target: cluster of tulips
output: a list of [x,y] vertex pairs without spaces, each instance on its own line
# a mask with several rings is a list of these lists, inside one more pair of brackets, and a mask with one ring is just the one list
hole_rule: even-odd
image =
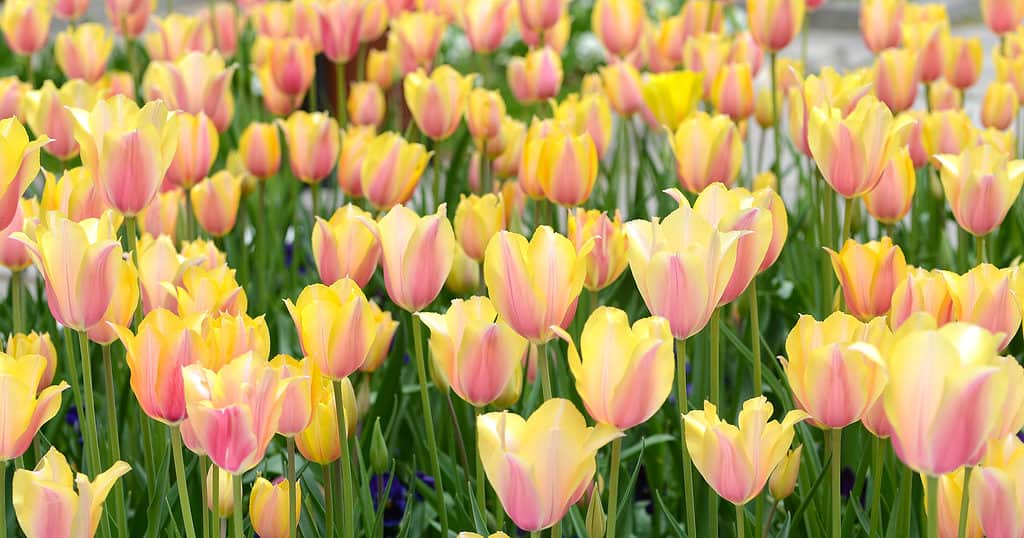
[[1024,0],[980,0],[983,21],[1000,40],[991,55],[997,77],[983,92],[978,125],[962,108],[985,63],[981,39],[954,35],[944,4],[860,0],[860,28],[875,65],[854,71],[805,74],[806,59],[781,56],[803,34],[806,17],[822,0],[581,1],[553,0],[213,0],[197,13],[177,13],[171,0],[105,0],[105,20],[87,21],[91,0],[5,0],[0,18],[5,45],[0,83],[0,263],[10,274],[0,329],[0,535],[39,538],[378,536],[642,536],[895,536],[1024,538],[1024,370],[1018,360],[1024,303],[1023,208]]

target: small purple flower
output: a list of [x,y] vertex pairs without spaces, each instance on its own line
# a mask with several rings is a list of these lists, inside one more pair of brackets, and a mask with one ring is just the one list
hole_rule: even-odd
[[[385,528],[397,528],[400,524],[406,508],[406,501],[408,493],[408,488],[399,478],[388,473],[374,475],[370,480],[369,486],[375,509],[383,502],[382,521]],[[390,480],[390,490],[386,489]],[[382,499],[386,492],[387,497]]]

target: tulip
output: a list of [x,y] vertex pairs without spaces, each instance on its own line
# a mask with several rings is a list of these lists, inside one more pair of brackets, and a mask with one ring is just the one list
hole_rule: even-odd
[[242,22],[236,18],[234,7],[227,3],[218,3],[213,7],[212,16],[209,8],[199,11],[198,18],[201,26],[210,27],[213,35],[213,43],[222,54],[229,57],[234,56],[237,48],[242,27]]
[[408,142],[398,134],[393,132],[387,132],[375,137],[367,143],[360,172],[360,182],[362,193],[373,206],[379,209],[387,209],[406,202],[410,199],[431,156],[423,145]]
[[762,396],[745,401],[739,415],[738,428],[718,418],[716,406],[705,400],[703,410],[694,410],[683,416],[686,429],[685,440],[694,464],[705,479],[720,496],[737,505],[745,504],[758,495],[768,481],[770,474],[787,455],[787,451],[795,434],[795,425],[808,417],[803,411],[795,410],[788,412],[781,423],[770,419],[774,407]]
[[10,76],[6,77],[0,77],[0,118],[18,117],[19,121],[24,121],[24,115],[21,109],[21,102],[24,94],[31,89],[30,85],[23,82],[16,76]]
[[[843,115],[849,114],[866,94],[870,86],[866,71],[854,72],[844,76],[837,73],[833,68],[825,66],[820,75],[810,75],[802,83],[796,84],[788,92],[789,126],[790,136],[797,148],[806,156],[812,156],[809,144],[809,123],[812,112],[815,108],[832,106],[839,109]],[[790,76],[796,75],[791,71]]]
[[136,38],[144,31],[151,13],[156,7],[151,0],[105,0],[107,18],[111,21],[117,32],[127,38]]
[[974,84],[979,78],[983,62],[983,49],[980,39],[972,39],[956,36],[947,36],[943,45],[945,51],[944,76],[947,82],[955,88],[962,91]]
[[944,79],[940,79],[928,87],[928,101],[933,111],[955,110],[959,111],[962,107],[963,101],[963,96],[960,91]]
[[26,131],[17,118],[0,119],[0,162],[9,163],[0,170],[0,226],[6,228],[12,221],[18,208],[21,197],[35,178],[39,170],[39,150],[49,142],[49,138],[43,135],[31,141]]
[[598,161],[597,152],[593,139],[586,133],[574,135],[557,129],[544,138],[528,141],[526,151],[533,151],[529,146],[533,144],[540,144],[537,172],[537,179],[545,196],[554,203],[569,207],[580,205],[588,199],[595,184],[598,170]]
[[366,359],[360,369],[363,372],[371,373],[377,370],[388,356],[390,352],[394,336],[398,327],[399,322],[392,319],[391,313],[387,310],[383,310],[376,323],[376,335],[368,352]]
[[725,115],[712,116],[702,112],[696,112],[678,126],[670,140],[671,147],[675,157],[677,177],[681,186],[687,191],[695,193],[700,192],[713,183],[720,182],[728,186],[734,183],[742,165],[743,141],[735,124]]
[[993,52],[993,57],[997,81],[1010,83],[1014,88],[1019,104],[1024,104],[1024,55],[1010,57],[1003,54],[998,49]]
[[502,122],[506,115],[505,103],[501,96],[500,92],[488,90],[481,88],[473,88],[468,95],[468,102],[465,112],[466,125],[474,140],[479,143],[499,136]]
[[489,242],[494,235],[505,228],[505,213],[503,200],[500,195],[491,193],[480,196],[476,195],[461,196],[453,221],[453,226],[456,239],[468,257],[478,262],[484,260],[484,254]]
[[358,52],[360,44],[360,37],[361,21],[364,8],[364,2],[355,0],[331,0],[318,6],[320,26],[322,34],[323,52],[332,63],[343,64],[353,59]]
[[13,52],[22,55],[31,55],[43,48],[48,38],[52,13],[49,4],[41,4],[33,0],[9,0],[4,4],[0,20],[0,26],[8,45]]
[[195,216],[199,224],[206,232],[215,237],[222,237],[228,233],[234,228],[241,198],[242,178],[226,170],[222,170],[196,184],[189,193]]
[[798,478],[800,466],[800,458],[803,445],[799,445],[796,449],[789,450],[786,455],[782,460],[775,468],[769,478],[768,484],[772,497],[777,500],[781,500],[790,496],[795,489]]
[[70,160],[79,153],[79,146],[73,135],[75,120],[73,114],[66,106],[91,106],[95,101],[95,93],[87,88],[85,84],[77,83],[67,83],[59,90],[48,80],[43,83],[41,89],[27,92],[22,103],[22,111],[33,132],[51,139],[49,143],[43,146],[43,150],[62,161]]
[[[250,496],[249,515],[254,531],[261,537],[268,538],[289,538],[296,529],[290,527],[288,514],[290,499],[290,490],[292,486],[286,479],[280,479],[272,483],[262,477],[258,477],[254,483]],[[301,511],[301,484],[297,482],[295,486],[295,512],[294,521],[298,521]]]
[[[341,134],[340,152],[337,173],[340,189],[347,195],[353,198],[364,198],[361,181],[362,173],[362,165],[364,160],[366,147],[376,136],[374,126],[358,126],[352,125]],[[389,174],[388,179],[393,178]],[[408,178],[400,178],[404,180]]]
[[348,204],[337,210],[328,221],[317,217],[312,234],[311,241],[313,256],[322,282],[327,285],[331,285],[343,278],[351,278],[361,289],[366,286],[378,264],[381,252],[381,247],[376,235],[368,226],[368,222],[376,226],[371,215],[354,205]]
[[1003,349],[1009,344],[1021,323],[1021,307],[1013,289],[1013,272],[1008,269],[999,269],[990,264],[985,263],[979,265],[962,275],[946,271],[942,272],[949,290],[953,305],[953,319],[978,325],[993,333],[1002,335],[999,348]]
[[702,75],[688,71],[676,71],[676,72],[653,75],[649,77],[642,87],[644,100],[652,115],[659,123],[671,130],[677,129],[683,121],[692,114],[701,97]]
[[645,105],[641,87],[640,76],[636,68],[627,62],[617,61],[599,68],[606,95],[612,108],[621,116],[627,117],[643,110]]
[[286,389],[282,414],[278,426],[278,433],[287,437],[293,437],[305,430],[312,420],[312,409],[311,374],[313,365],[311,359],[307,357],[300,361],[290,356],[281,354],[276,356],[270,361],[270,365],[279,370],[282,379],[293,377],[298,378]]
[[684,199],[680,199],[680,206],[661,221],[634,220],[626,224],[629,264],[638,288],[650,313],[668,319],[675,339],[686,339],[703,329],[723,296],[736,263],[738,242],[742,232],[721,232],[687,204]]
[[982,101],[981,118],[983,126],[1003,130],[1010,128],[1018,114],[1019,105],[1016,91],[1011,84],[1003,82],[994,82],[987,89]]
[[756,175],[753,180],[753,187],[757,190],[766,190],[776,191],[778,187],[778,180],[774,173],[770,171],[765,171]]
[[3,434],[0,438],[0,461],[6,462],[22,456],[41,427],[58,413],[61,406],[61,393],[70,386],[62,381],[59,385],[51,386],[43,381],[49,367],[47,357],[37,354],[10,355],[6,353],[0,353],[0,384],[3,388],[0,392],[0,400],[7,411],[2,418]]
[[177,302],[178,314],[187,315],[228,313],[234,315],[245,313],[248,305],[248,300],[245,292],[235,279],[235,270],[224,265],[211,269],[201,266],[192,266],[185,269],[181,277],[181,284],[172,289]]
[[137,219],[143,233],[154,236],[165,235],[173,239],[176,237],[178,213],[184,198],[183,192],[179,187],[174,189],[159,193],[149,205],[139,213]]
[[[947,19],[941,20],[908,23],[910,22],[904,21],[901,28],[902,42],[903,46],[917,52],[921,81],[925,83],[933,83],[941,77],[945,60],[942,46],[946,35],[949,31],[949,23]],[[908,7],[913,7],[911,3]]]
[[340,380],[358,369],[365,361],[377,333],[376,323],[386,320],[377,305],[368,301],[353,281],[344,278],[329,286],[314,284],[304,289],[294,305],[289,299],[285,301],[299,335],[304,353],[311,358],[318,369],[333,380]]
[[294,37],[271,39],[269,43],[268,62],[273,82],[276,88],[286,95],[293,96],[304,95],[311,85],[315,74],[315,52],[313,46],[308,40]]
[[488,413],[477,418],[478,448],[486,475],[506,511],[517,527],[532,532],[551,527],[563,518],[571,506],[579,500],[590,485],[596,469],[595,454],[605,444],[623,435],[606,423],[587,428],[584,418],[568,400],[556,398],[545,401],[528,419],[506,412]]
[[985,145],[965,148],[959,155],[946,154],[934,155],[941,167],[942,185],[957,223],[965,230],[976,236],[987,235],[1000,225],[1005,218],[1024,181],[1024,160],[1009,160],[1006,154],[990,145]]
[[72,111],[76,120],[74,136],[80,147],[83,164],[90,169],[104,193],[109,204],[126,216],[135,216],[153,199],[175,154],[178,142],[178,120],[162,101],[150,102],[140,109],[132,101],[120,95],[99,102],[89,111],[78,109]]
[[731,41],[727,36],[717,33],[702,33],[686,40],[683,47],[683,62],[686,68],[691,71],[703,73],[703,90],[705,95],[711,96],[721,68],[728,63],[731,49]]
[[222,133],[229,127],[234,111],[234,98],[231,92],[231,81],[235,67],[226,67],[224,60],[218,52],[204,53],[190,52],[174,62],[153,62],[146,71],[142,83],[143,93],[147,101],[161,99],[167,102],[169,108],[197,115],[201,112],[205,113],[214,123],[218,131]]
[[477,296],[468,300],[454,299],[446,314],[419,313],[418,317],[430,330],[429,346],[436,370],[444,385],[451,388],[460,398],[477,407],[482,407],[494,402],[510,392],[518,394],[522,380],[521,365],[529,342],[504,323],[495,320],[498,314],[489,299]]
[[54,345],[51,340],[49,333],[37,333],[33,331],[28,333],[14,333],[9,336],[6,346],[6,354],[16,360],[26,356],[41,356],[44,360],[45,366],[39,378],[36,388],[37,397],[48,387],[52,384],[57,364],[57,353]]
[[445,288],[453,294],[457,296],[471,295],[477,291],[480,287],[480,267],[479,262],[469,257],[457,242],[454,247],[452,267],[445,281]]
[[864,42],[873,53],[878,54],[885,49],[898,46],[901,38],[901,23],[906,0],[866,0],[860,3],[860,15],[859,24]]
[[[722,232],[738,232],[743,234],[737,241],[736,261],[725,289],[718,302],[719,306],[732,302],[745,291],[754,277],[773,263],[780,253],[788,228],[788,224],[783,205],[777,194],[770,191],[759,191],[754,193],[742,188],[728,189],[720,183],[714,183],[700,193],[692,209]],[[682,203],[683,197],[679,191],[673,189],[666,192]]]
[[520,24],[522,28],[530,30],[537,33],[545,32],[555,26],[567,8],[567,2],[564,0],[555,0],[551,1],[543,0],[518,0],[518,9],[520,17]]
[[1008,393],[1008,380],[1000,374],[998,350],[1000,337],[980,327],[962,323],[951,323],[936,329],[925,320],[917,330],[901,331],[888,350],[889,382],[883,395],[884,407],[893,429],[892,441],[894,450],[902,462],[915,471],[936,477],[965,465],[976,465],[982,457],[985,446],[1001,419],[998,412]]
[[70,21],[74,21],[83,16],[88,9],[90,0],[56,0],[52,6],[54,15],[63,20]]
[[993,537],[1017,537],[1024,534],[1024,519],[1020,518],[1024,511],[1024,494],[1021,489],[1024,484],[1024,446],[1016,436],[1010,435],[1003,439],[992,442],[981,466],[977,468],[972,476],[969,487],[971,507],[984,534]]
[[80,78],[90,83],[94,83],[102,77],[107,68],[107,62],[114,45],[112,36],[108,34],[104,26],[98,23],[85,23],[74,27],[70,27],[58,34],[55,40],[54,49],[57,63],[61,70],[69,79]]
[[171,310],[177,310],[176,295],[176,288],[168,290],[165,284],[172,288],[181,283],[182,274],[185,258],[179,255],[172,240],[167,236],[154,237],[145,234],[138,243],[138,265],[142,303],[142,312],[147,313],[160,308]]
[[210,52],[213,48],[213,35],[209,23],[204,24],[196,17],[173,13],[164,18],[157,17],[153,19],[158,30],[145,35],[145,46],[150,57],[151,61],[175,61],[188,52]]
[[327,177],[336,165],[340,148],[340,133],[337,121],[324,112],[309,113],[297,110],[286,119],[277,121],[284,133],[288,148],[289,164],[294,175],[301,181],[309,184],[318,183]]
[[486,55],[493,52],[499,48],[508,31],[512,14],[512,5],[509,0],[470,0],[466,5],[462,18],[462,26],[472,50],[478,54]]
[[103,503],[119,478],[131,470],[131,465],[119,460],[90,482],[86,474],[78,473],[73,477],[72,470],[65,458],[54,446],[37,463],[34,470],[22,469],[15,471],[12,482],[12,502],[20,528],[28,538],[45,538],[61,536],[88,537],[95,535],[103,514]]
[[188,190],[209,174],[212,165],[216,160],[219,148],[219,137],[214,123],[201,111],[198,115],[182,113],[176,115],[176,120],[178,127],[178,138],[175,152],[164,179],[167,184],[179,186]]
[[389,296],[395,304],[410,312],[420,311],[435,299],[451,269],[455,240],[451,224],[445,216],[447,207],[442,203],[435,214],[420,217],[412,210],[400,204],[391,208],[379,223],[379,238],[382,248],[382,264],[386,288]]
[[964,111],[958,110],[943,110],[929,114],[924,118],[921,135],[923,148],[936,167],[941,169],[942,165],[937,158],[937,154],[958,154],[975,145],[977,133],[970,119]]
[[466,107],[466,103],[475,75],[463,76],[448,65],[443,65],[434,70],[429,76],[421,69],[406,76],[404,82],[404,92],[407,104],[420,130],[435,141],[442,140],[452,135],[458,127],[462,115]]
[[[206,476],[205,487],[207,509],[214,513],[218,518],[227,519],[232,516],[234,509],[233,483],[232,483],[233,477],[227,473],[223,473],[215,466],[209,466]],[[213,499],[213,482],[215,473],[218,484],[218,499]]]
[[123,258],[117,261],[116,278],[117,284],[106,311],[100,322],[87,330],[87,335],[90,340],[101,345],[108,345],[119,339],[113,327],[118,325],[123,326],[131,323],[138,307],[140,296],[138,274],[136,267],[130,259]]
[[910,126],[905,117],[894,119],[888,108],[872,96],[867,96],[859,101],[856,107],[846,118],[838,108],[814,107],[808,125],[808,141],[811,152],[828,184],[839,194],[847,199],[858,197],[871,190],[877,185],[886,166],[899,147],[904,144],[904,133]]
[[279,89],[273,79],[273,75],[268,64],[257,69],[257,75],[263,90],[263,106],[275,116],[285,116],[300,108],[304,100],[304,94],[299,94],[293,95],[285,93]]
[[529,51],[525,57],[515,57],[509,61],[507,69],[507,77],[513,94],[517,100],[525,104],[541,101],[556,96],[561,86],[563,78],[562,62],[560,56],[551,47],[545,47]]
[[198,364],[191,364],[181,369],[185,384],[185,400],[189,419],[181,426],[190,432],[183,436],[197,445],[189,447],[194,451],[204,453],[222,470],[237,476],[254,467],[261,459],[278,426],[285,395],[289,385],[295,378],[282,379],[280,373],[264,361],[255,359],[252,354],[245,354],[230,361],[218,372],[211,371]]
[[874,91],[879,100],[886,104],[894,114],[911,108],[917,96],[919,66],[917,53],[911,49],[889,49],[881,52],[876,61],[874,69]]
[[879,241],[872,241],[862,245],[851,239],[847,239],[839,252],[825,248],[829,254],[833,268],[843,290],[844,301],[850,313],[863,320],[884,315],[889,311],[893,292],[896,286],[906,276],[907,268],[903,252],[898,245],[894,245],[890,237],[884,237]]
[[26,226],[25,232],[14,233],[13,238],[25,244],[30,256],[46,282],[47,303],[54,318],[63,325],[78,331],[88,330],[101,321],[117,285],[117,259],[121,257],[121,247],[116,239],[112,212],[107,212],[98,219],[87,219],[77,224],[52,211],[45,215],[43,221]]
[[246,127],[239,140],[239,150],[243,160],[245,168],[252,175],[260,179],[267,179],[276,175],[280,167],[281,159],[281,145],[277,127],[274,123],[253,122]]
[[198,239],[190,241],[182,241],[181,252],[181,256],[188,261],[199,265],[209,270],[214,269],[219,266],[226,264],[226,253],[219,250],[213,241]]
[[618,279],[628,265],[627,252],[628,239],[621,220],[621,215],[616,210],[613,221],[606,212],[576,208],[568,216],[568,235],[579,252],[591,241],[593,246],[585,256],[587,271],[583,286],[592,291],[598,291],[605,288]]
[[554,232],[550,227],[542,226],[535,231],[529,243],[524,236],[503,230],[490,239],[484,257],[484,277],[490,297],[502,318],[521,335],[536,343],[543,343],[554,337],[551,326],[567,327],[575,312],[576,302],[586,276],[586,257],[594,243],[588,243],[578,250],[569,239]]
[[366,69],[366,80],[375,83],[385,91],[389,90],[393,84],[396,67],[396,60],[394,55],[390,51],[371,49],[367,54],[365,69]]
[[56,211],[73,221],[79,221],[89,218],[98,218],[109,208],[102,193],[93,180],[90,172],[85,167],[77,167],[65,172],[58,182],[52,174],[44,173],[46,179],[41,199],[36,208],[35,216],[51,211]]
[[608,99],[599,93],[585,93],[581,96],[576,93],[572,93],[554,107],[554,120],[564,129],[576,135],[585,133],[589,134],[594,143],[599,159],[603,157],[610,143],[613,127],[611,110]]
[[625,311],[610,307],[599,307],[591,315],[585,324],[580,337],[580,350],[578,351],[570,336],[561,329],[556,329],[556,333],[569,344],[568,360],[570,369],[576,381],[576,387],[590,415],[599,423],[611,425],[620,430],[626,430],[647,421],[662,405],[670,393],[674,377],[673,338],[666,319],[658,317],[645,318],[634,323],[631,328]]
[[598,0],[595,4],[592,12],[591,27],[607,51],[614,56],[626,56],[638,46],[646,20],[646,14],[643,2],[639,0]]
[[[315,463],[325,465],[337,460],[341,454],[341,447],[339,437],[339,428],[332,381],[314,369],[311,378],[311,394],[313,405],[310,424],[295,438],[296,445],[303,457]],[[345,409],[346,431],[349,437],[355,432],[357,416],[355,393],[348,378],[341,379],[343,404]]]
[[351,84],[347,102],[348,117],[353,124],[378,126],[383,122],[385,113],[385,99],[382,89],[376,84],[372,82],[355,82]]
[[238,315],[221,313],[202,318],[201,334],[207,348],[197,362],[209,370],[218,371],[232,359],[246,353],[252,353],[255,359],[265,361],[269,358],[270,340],[269,329],[263,316],[252,318],[244,314]]
[[982,18],[986,25],[997,35],[1004,35],[1016,29],[1022,18],[1024,18],[1024,3],[1018,0],[981,0],[980,5],[982,14]]
[[395,40],[395,50],[400,70],[404,73],[415,72],[417,68],[430,69],[438,50],[447,27],[445,18],[434,13],[426,12],[403,12],[390,20],[391,32],[388,37]]
[[881,395],[887,381],[886,368],[878,349],[888,334],[885,318],[875,318],[869,323],[861,323],[851,316],[841,312],[835,312],[821,322],[803,314],[788,336],[786,342],[787,360],[781,359],[798,407],[808,413],[815,425],[830,429],[841,429],[861,419]]
[[710,97],[718,112],[727,115],[736,121],[740,121],[750,116],[754,109],[754,99],[751,69],[749,64],[741,63],[731,63],[723,66],[716,77],[712,92]]
[[[764,55],[763,51],[754,39],[749,31],[742,31],[733,36],[728,58],[728,63],[744,63],[750,65],[752,75],[756,76],[760,70],[764,60]],[[789,89],[784,84],[779,86],[784,92]],[[778,58],[776,61],[776,69],[779,69],[781,63]]]
[[889,317],[890,326],[897,329],[916,312],[923,312],[929,314],[939,327],[953,320],[953,300],[945,277],[941,271],[927,271],[908,267],[907,276],[897,284],[892,296]]
[[913,200],[916,187],[916,175],[913,161],[908,148],[900,148],[893,156],[882,173],[881,178],[875,188],[870,191],[863,196],[864,205],[870,215],[881,223],[890,224],[900,221],[908,214]]
[[751,35],[760,47],[771,52],[779,51],[787,46],[801,30],[806,8],[804,0],[748,0],[748,10]]

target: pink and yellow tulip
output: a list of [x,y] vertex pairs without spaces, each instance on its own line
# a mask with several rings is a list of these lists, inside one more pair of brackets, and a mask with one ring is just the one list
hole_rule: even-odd
[[317,217],[311,239],[312,252],[321,281],[328,286],[343,278],[350,278],[361,288],[365,287],[376,269],[381,253],[380,241],[372,229],[377,226],[371,214],[351,204],[347,204],[336,211],[329,220]]
[[859,319],[866,320],[887,314],[890,308],[892,296],[897,284],[903,280],[907,272],[907,266],[902,249],[888,237],[884,237],[880,240],[861,244],[852,239],[847,239],[839,252],[827,248],[835,274],[843,290],[844,302],[848,311]]

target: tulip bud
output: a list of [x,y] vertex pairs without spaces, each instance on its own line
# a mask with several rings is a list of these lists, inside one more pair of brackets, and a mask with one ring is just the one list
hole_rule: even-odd
[[480,196],[476,195],[466,196],[462,195],[453,220],[454,231],[456,239],[469,258],[478,261],[482,261],[484,257],[484,252],[490,239],[499,231],[505,228],[505,213],[503,200],[500,195],[491,193]]
[[585,522],[588,536],[595,537],[605,536],[606,527],[606,516],[602,504],[601,495],[591,494],[587,509]]
[[754,106],[754,114],[758,125],[765,129],[772,127],[776,120],[775,115],[782,107],[781,99],[772,104],[772,91],[768,88],[760,88],[756,95]]
[[878,221],[887,224],[898,222],[906,216],[912,204],[916,186],[916,175],[913,162],[910,156],[909,149],[904,147],[899,149],[886,166],[878,183],[874,188],[863,196],[863,200],[868,213]]
[[939,21],[913,22],[904,22],[901,29],[903,46],[916,51],[918,55],[918,63],[922,82],[931,83],[939,79],[942,75],[944,60],[942,44],[949,29],[948,19]]
[[406,76],[404,83],[404,93],[408,107],[420,130],[434,141],[442,140],[451,136],[458,127],[466,106],[475,75],[464,76],[448,65],[443,65],[434,70],[428,77],[425,71],[419,70]]
[[749,64],[728,64],[722,67],[717,76],[713,88],[711,98],[718,112],[727,115],[735,121],[740,121],[750,116],[754,109],[754,101],[751,69]]
[[917,96],[919,66],[917,55],[912,49],[889,49],[881,52],[876,61],[874,69],[874,91],[879,100],[886,104],[894,114],[911,108]]
[[384,119],[385,111],[385,99],[382,89],[376,84],[372,82],[356,82],[351,84],[347,104],[347,109],[350,121],[354,124],[379,126]]
[[318,5],[320,27],[324,54],[332,63],[343,64],[353,59],[359,51],[361,32],[361,22],[365,3],[347,0],[331,0]]
[[792,494],[796,486],[800,467],[800,458],[802,451],[802,444],[795,449],[788,451],[786,456],[773,471],[769,479],[769,489],[773,497],[777,500],[781,500],[786,498]]
[[[215,465],[211,465],[208,470],[205,481],[207,505],[207,509],[216,514],[218,518],[225,519],[230,518],[234,510],[233,477],[230,473],[221,470]],[[213,498],[213,482],[215,474],[218,481],[218,497],[215,501]]]
[[800,31],[802,26],[806,7],[803,0],[750,0],[748,4],[748,16],[751,34],[755,41],[764,49],[770,51],[778,51],[786,47]]
[[756,190],[769,189],[773,191],[776,191],[778,187],[778,180],[774,173],[770,171],[762,172],[756,175],[753,181],[753,188]]
[[608,52],[614,56],[626,56],[638,46],[646,20],[646,15],[644,4],[641,0],[597,0],[592,11],[591,27]]
[[850,313],[863,320],[884,315],[889,311],[894,288],[906,275],[906,263],[901,247],[893,244],[891,238],[885,236],[879,241],[872,241],[862,245],[851,239],[847,239],[839,253],[827,248],[834,270],[842,288],[846,306]]
[[386,442],[382,433],[380,425],[380,418],[378,417],[375,421],[371,437],[369,460],[371,469],[374,474],[380,475],[389,471],[391,459]]
[[478,54],[488,54],[496,50],[501,44],[507,33],[513,10],[510,0],[470,0],[466,5],[463,17],[463,28],[472,50]]
[[994,33],[1001,36],[1010,32],[1017,28],[1019,23],[1024,16],[1024,4],[1018,0],[981,0],[980,4],[983,21]]
[[188,190],[203,178],[207,176],[214,161],[216,161],[219,148],[219,136],[214,124],[203,112],[196,115],[181,113],[177,114],[178,134],[177,148],[164,179],[166,184],[181,187]]
[[541,144],[537,177],[545,196],[551,201],[562,206],[571,207],[583,204],[589,198],[596,180],[598,169],[598,160],[596,148],[593,140],[589,134],[574,135],[557,130],[545,138],[527,142],[527,144]]
[[605,211],[576,209],[568,215],[568,236],[579,251],[589,242],[593,241],[593,247],[586,256],[587,274],[584,285],[588,290],[597,291],[603,289],[615,281],[624,271],[628,263],[627,252],[628,241],[618,209],[612,220]]
[[98,23],[85,23],[74,27],[70,27],[57,35],[54,45],[56,60],[61,70],[69,79],[80,78],[90,83],[98,81],[106,71],[108,59],[113,49],[113,38],[106,30],[104,26]]
[[225,235],[233,229],[239,209],[241,197],[242,178],[226,170],[222,170],[198,183],[189,193],[195,216],[199,224],[206,232],[215,237],[220,237]]
[[541,101],[556,96],[561,86],[563,78],[562,62],[560,56],[552,48],[544,47],[531,50],[524,58],[518,57],[513,58],[509,61],[507,69],[507,76],[512,92],[518,101],[525,104]]
[[239,153],[242,158],[246,171],[259,179],[267,179],[275,175],[280,168],[281,156],[281,146],[277,125],[270,123],[253,122],[246,127],[239,140]]
[[302,489],[299,483],[292,485],[286,480],[280,479],[273,484],[262,477],[258,477],[253,486],[250,496],[249,514],[251,523],[255,532],[260,536],[266,538],[287,538],[293,535],[294,529],[289,529],[289,517],[288,512],[290,501],[290,487],[296,487],[295,495],[296,499],[294,520],[297,522],[301,513],[301,503]]
[[367,54],[366,65],[366,77],[367,81],[374,82],[383,90],[389,90],[393,84],[396,68],[394,55],[391,52],[384,50],[371,49]]
[[411,197],[431,156],[423,145],[408,142],[398,134],[393,132],[387,132],[377,136],[368,142],[363,152],[364,156],[360,171],[360,181],[362,193],[374,207],[383,210],[408,201]]
[[677,177],[681,186],[689,192],[698,193],[714,182],[720,182],[728,186],[734,183],[742,165],[743,143],[735,124],[727,116],[719,115],[711,116],[703,112],[696,112],[681,123],[670,140],[672,149],[675,156]]
[[627,62],[618,61],[599,68],[599,72],[601,76],[606,95],[612,107],[619,115],[627,117],[642,110],[645,106],[641,87],[640,76],[636,68]]
[[983,60],[983,48],[980,38],[968,38],[957,36],[947,36],[943,45],[945,51],[944,78],[950,85],[961,91],[973,85],[980,77]]
[[311,113],[299,111],[293,113],[285,120],[278,120],[286,139],[288,148],[289,164],[295,177],[306,184],[318,183],[327,177],[336,165],[340,148],[340,130],[336,120],[323,112]]
[[106,15],[118,33],[128,38],[136,38],[144,31],[151,13],[156,7],[153,2],[141,0],[106,0]]
[[1004,82],[993,82],[988,88],[983,98],[981,112],[981,121],[985,127],[1005,130],[1011,127],[1018,114],[1019,104],[1017,94],[1012,85]]
[[468,103],[465,114],[466,124],[474,140],[478,142],[497,137],[500,133],[501,125],[506,113],[505,104],[499,92],[487,90],[483,88],[473,88],[468,95]]
[[32,55],[43,47],[48,39],[51,19],[51,8],[48,3],[40,2],[33,0],[9,0],[4,4],[0,20],[0,27],[8,45],[13,52],[20,55]]
[[1006,153],[988,144],[980,146],[969,147],[958,155],[944,154],[936,155],[935,159],[940,163],[942,184],[947,199],[958,224],[967,231],[976,236],[984,236],[999,226],[1005,218],[1024,181],[1024,160],[1009,160]]
[[53,4],[53,12],[60,19],[68,21],[74,21],[83,16],[88,9],[91,0],[56,0]]
[[[359,38],[362,43],[371,43],[378,40],[384,33],[387,30],[390,17],[398,15],[399,10],[392,12],[388,2],[384,0],[366,0],[363,4],[363,12],[361,17],[359,33]],[[372,55],[373,50],[369,51]]]
[[450,271],[453,261],[455,242],[453,229],[446,215],[446,206],[442,203],[435,214],[420,217],[412,210],[402,205],[394,205],[379,223],[385,285],[389,296],[395,304],[410,312],[419,312],[435,299]]
[[1006,347],[1020,327],[1021,321],[1021,310],[1020,301],[1014,293],[1013,279],[1014,273],[1009,269],[1000,269],[988,263],[981,263],[962,275],[946,271],[941,272],[946,281],[953,304],[953,319],[982,327],[993,334],[1002,337],[997,341],[1000,351]]

